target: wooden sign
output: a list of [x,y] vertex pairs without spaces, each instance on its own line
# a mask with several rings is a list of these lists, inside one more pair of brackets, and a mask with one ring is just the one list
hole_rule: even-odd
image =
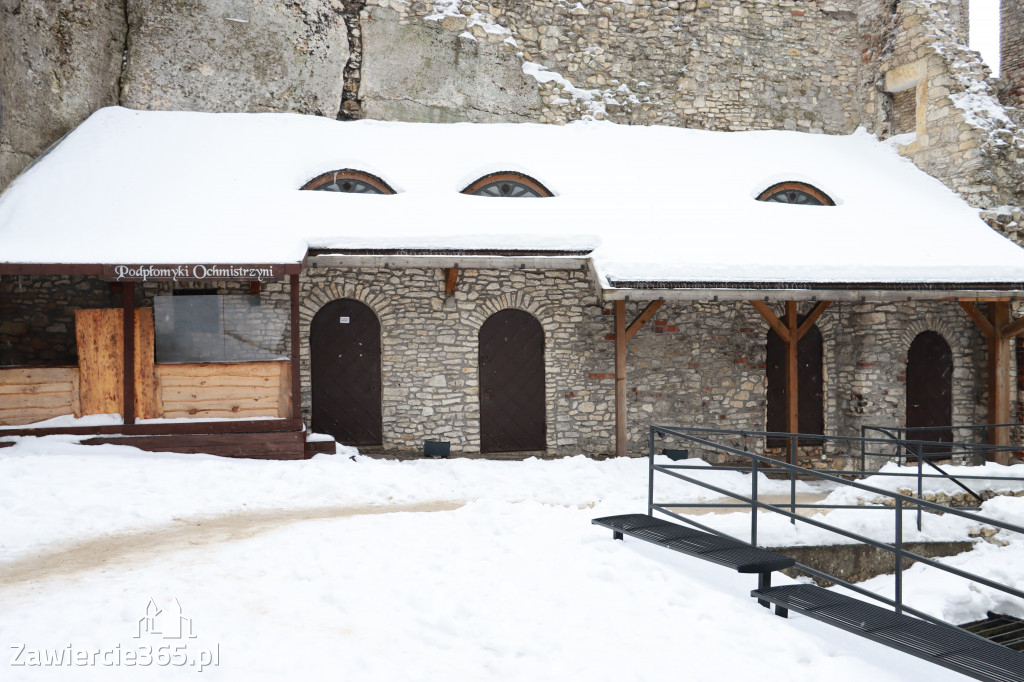
[[229,280],[268,281],[280,279],[284,273],[284,267],[280,265],[202,264],[122,264],[120,265],[103,265],[104,280],[116,282],[178,281]]

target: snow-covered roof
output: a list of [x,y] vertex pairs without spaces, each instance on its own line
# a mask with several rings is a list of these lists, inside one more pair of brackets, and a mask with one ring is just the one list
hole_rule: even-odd
[[[865,131],[837,137],[778,131],[722,132],[578,122],[563,127],[528,124],[425,124],[370,121],[343,122],[291,114],[219,114],[135,111],[109,107],[95,113],[13,183],[0,199],[0,260],[11,263],[298,263],[309,250],[542,250],[591,253],[594,268],[604,284],[672,282],[680,286],[759,285],[894,285],[910,287],[1001,284],[1024,290],[1024,251],[986,226],[966,202]],[[510,170],[524,172],[549,188],[556,197],[523,201],[462,195],[459,191],[486,173]],[[394,196],[298,191],[310,179],[327,171],[351,168],[378,175],[398,191]],[[813,207],[755,201],[759,192],[780,181],[806,181],[834,198],[836,207]]]

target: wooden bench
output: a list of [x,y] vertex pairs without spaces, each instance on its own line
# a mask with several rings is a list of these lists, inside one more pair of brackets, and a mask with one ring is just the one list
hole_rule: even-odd
[[750,593],[760,601],[775,604],[775,613],[786,618],[791,610],[958,672],[980,680],[1006,682],[1024,682],[1024,654],[951,625],[934,624],[813,585],[800,584],[760,588]]
[[[734,569],[741,573],[755,573],[759,575],[758,590],[771,588],[771,572],[791,567],[796,563],[793,558],[762,549],[732,538],[715,535],[644,514],[627,514],[593,519],[591,523],[612,529],[614,539],[620,540],[627,535],[679,552]],[[760,605],[768,607],[768,601],[759,598]]]

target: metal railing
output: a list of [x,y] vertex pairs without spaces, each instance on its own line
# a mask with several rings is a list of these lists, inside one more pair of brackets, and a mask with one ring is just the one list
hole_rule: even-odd
[[[927,465],[971,495],[980,503],[984,499],[963,483],[964,475],[953,476],[938,465],[935,460],[960,458],[973,464],[981,464],[997,453],[1014,452],[1020,449],[1012,446],[998,446],[980,442],[970,443],[963,442],[907,439],[911,436],[944,431],[952,432],[958,430],[980,432],[983,440],[988,438],[989,429],[1024,426],[1024,424],[1012,423],[1008,424],[988,424],[957,426],[910,427],[867,425],[861,426],[861,469],[866,470],[866,458],[871,456],[893,458],[898,465],[912,461],[916,462],[919,473]],[[890,439],[894,453],[870,452],[866,445],[868,441],[866,435],[870,431]],[[918,477],[918,498],[922,492],[922,477]]]
[[[1024,423],[1007,423],[1005,424],[984,424],[953,426],[910,427],[882,425],[863,425],[860,429],[861,438],[870,439],[869,433],[873,433],[889,441],[886,445],[890,446],[892,452],[872,452],[866,449],[863,443],[861,448],[862,470],[865,466],[866,457],[873,456],[890,457],[901,463],[905,459],[925,457],[932,458],[952,459],[958,456],[968,458],[988,457],[998,453],[1019,451],[1020,447],[991,445],[984,442],[988,440],[990,429],[1024,427]],[[980,433],[980,442],[946,441],[913,437],[939,431]],[[943,448],[938,452],[928,452],[937,447]]]
[[[659,512],[710,533],[731,538],[725,533],[673,511],[685,507],[750,509],[750,545],[758,545],[758,511],[763,510],[788,517],[793,524],[801,522],[891,553],[894,559],[894,598],[890,599],[845,580],[798,562],[794,567],[803,573],[834,583],[893,608],[896,613],[907,613],[927,621],[947,625],[944,621],[905,604],[903,597],[903,563],[909,559],[1023,600],[1024,592],[991,579],[956,568],[905,549],[903,539],[904,510],[917,508],[919,528],[921,511],[954,515],[1003,530],[1024,534],[1024,527],[992,519],[961,508],[950,507],[847,479],[849,471],[807,469],[750,452],[747,446],[748,439],[785,436],[797,440],[802,434],[720,430],[688,427],[654,425],[649,428],[649,448],[648,515]],[[887,498],[893,500],[893,543],[885,543],[820,520],[799,515],[797,509],[855,509],[885,511],[889,506],[804,504],[796,502],[796,481],[798,476],[802,479],[818,480],[856,489],[874,495],[872,499]],[[708,473],[708,467],[674,463],[655,464],[656,439],[670,437],[699,448],[750,461],[750,467],[739,466],[715,467],[721,469],[751,473],[751,492],[749,497],[682,473],[688,470]],[[655,473],[661,473],[736,500],[740,503],[706,503],[654,501]],[[788,474],[790,481],[790,504],[777,505],[765,502],[758,497],[758,475],[768,470]],[[710,435],[743,437],[743,449],[709,440]],[[827,441],[858,441],[864,439],[818,435]],[[1009,478],[1014,481],[1024,481],[1020,478]]]

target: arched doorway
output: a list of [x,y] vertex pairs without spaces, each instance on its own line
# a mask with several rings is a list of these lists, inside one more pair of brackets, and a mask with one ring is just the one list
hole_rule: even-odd
[[544,331],[538,320],[524,310],[506,309],[494,314],[485,321],[479,332],[480,431],[481,453],[525,451],[541,451],[546,449],[545,371],[544,364]]
[[339,442],[349,445],[382,445],[381,368],[381,326],[375,313],[363,303],[350,299],[339,299],[327,304],[317,312],[310,326],[312,408],[312,428],[315,432],[330,434]]
[[[948,426],[952,425],[952,388],[953,366],[951,347],[938,332],[926,331],[917,335],[909,347],[906,380],[907,399],[906,414],[906,427],[911,428],[924,428],[925,430],[907,433],[907,439],[950,443],[953,439],[952,429],[933,429],[928,427]],[[930,446],[925,448],[924,452],[940,453],[949,451],[949,446]]]

